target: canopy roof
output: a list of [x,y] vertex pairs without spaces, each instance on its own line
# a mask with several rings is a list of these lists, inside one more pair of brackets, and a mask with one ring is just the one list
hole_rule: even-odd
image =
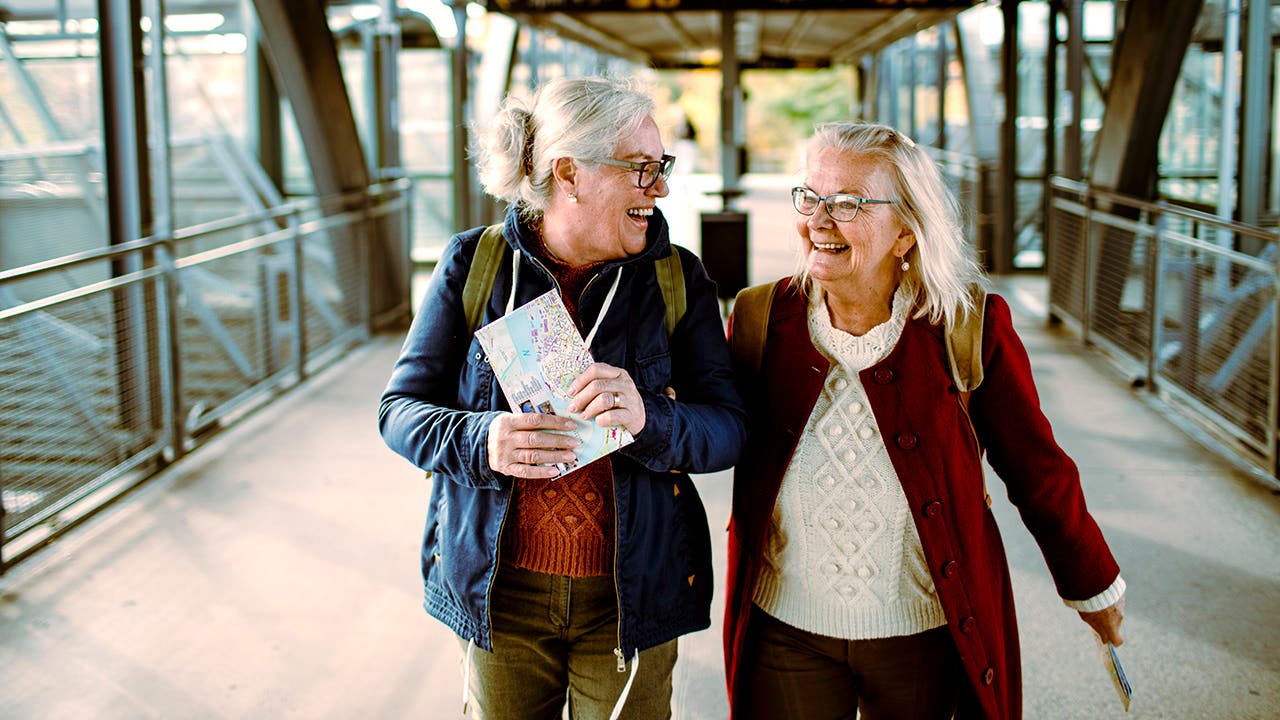
[[487,0],[487,8],[516,18],[524,24],[544,29],[611,54],[658,68],[714,67],[720,65],[722,8],[733,8],[736,34],[736,52],[739,68],[820,67],[837,62],[853,62],[894,42],[949,19],[962,10],[981,3],[977,0],[792,0],[725,2],[721,0]]

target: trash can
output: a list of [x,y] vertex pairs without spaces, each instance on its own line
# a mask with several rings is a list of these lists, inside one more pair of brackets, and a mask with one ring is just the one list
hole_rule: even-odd
[[716,284],[719,298],[726,301],[734,298],[737,292],[748,285],[748,216],[746,212],[723,211],[719,212],[704,212],[700,214],[701,251],[703,264],[709,276]]

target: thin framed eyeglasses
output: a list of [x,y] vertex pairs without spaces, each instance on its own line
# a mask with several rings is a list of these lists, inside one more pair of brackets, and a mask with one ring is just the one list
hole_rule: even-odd
[[668,179],[672,173],[676,157],[664,154],[659,161],[634,162],[619,160],[611,158],[585,158],[587,161],[631,170],[637,172],[637,187],[645,189],[653,186],[659,178]]
[[791,188],[793,204],[797,212],[807,216],[813,215],[817,210],[820,203],[825,205],[827,212],[832,219],[839,222],[848,222],[853,220],[857,215],[860,208],[863,204],[894,204],[894,201],[863,198],[852,194],[842,193],[836,193],[825,196],[819,195],[807,187],[799,186]]

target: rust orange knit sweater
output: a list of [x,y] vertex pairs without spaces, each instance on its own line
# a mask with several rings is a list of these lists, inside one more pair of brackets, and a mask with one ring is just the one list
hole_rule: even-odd
[[[514,566],[538,572],[576,577],[612,575],[614,534],[613,479],[611,463],[607,456],[555,480],[515,480],[508,518],[504,532],[502,550],[504,559]],[[575,268],[560,262],[543,248],[541,255],[559,285],[564,304],[581,332],[582,324],[576,304],[582,290],[599,269],[599,264]]]

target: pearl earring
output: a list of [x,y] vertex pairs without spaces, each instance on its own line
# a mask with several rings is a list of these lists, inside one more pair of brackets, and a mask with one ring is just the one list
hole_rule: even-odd
[[573,203],[577,203],[578,201],[576,194],[572,193],[568,193],[568,198],[569,202]]
[[910,263],[904,259],[900,266],[902,271],[905,272],[910,269]]

